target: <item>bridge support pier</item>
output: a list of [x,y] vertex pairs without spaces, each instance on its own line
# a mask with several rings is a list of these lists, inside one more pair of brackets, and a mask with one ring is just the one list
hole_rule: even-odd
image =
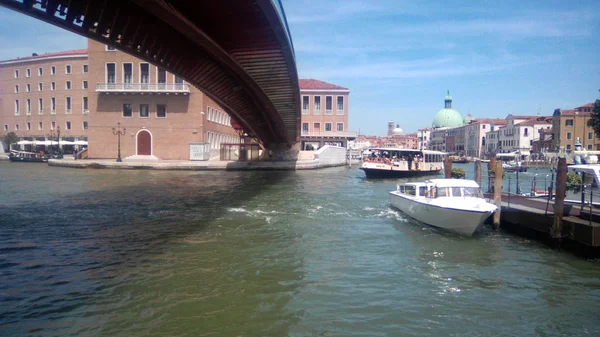
[[280,161],[297,161],[299,157],[300,148],[301,144],[299,143],[294,144],[278,143],[277,144],[273,143],[266,146],[263,152],[262,158],[263,160]]

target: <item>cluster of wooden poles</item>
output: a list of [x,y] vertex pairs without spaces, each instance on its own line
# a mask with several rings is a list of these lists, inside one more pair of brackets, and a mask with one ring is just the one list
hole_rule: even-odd
[[[563,211],[567,188],[567,163],[566,158],[562,157],[558,159],[557,165],[555,186],[556,186],[554,201],[554,209],[553,224],[550,233],[551,238],[556,239],[560,239],[562,235]],[[488,163],[488,175],[493,181],[493,192],[494,202],[498,208],[493,217],[493,226],[494,230],[500,229],[502,205],[501,202],[504,171],[501,160],[496,160],[496,158],[492,158]],[[476,160],[474,163],[475,167],[474,174],[474,179],[481,187],[482,167],[482,161]],[[446,157],[444,163],[444,168],[445,178],[452,178],[452,158]]]

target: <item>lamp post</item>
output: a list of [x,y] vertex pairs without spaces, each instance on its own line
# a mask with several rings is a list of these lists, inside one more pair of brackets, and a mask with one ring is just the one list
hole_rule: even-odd
[[118,137],[118,156],[116,162],[122,162],[120,148],[120,139],[121,135],[125,135],[126,129],[124,128],[123,127],[121,131],[120,121],[119,123],[118,121],[117,128],[113,127],[112,129],[113,135],[117,135]]
[[54,130],[50,130],[50,132],[48,136],[50,139],[50,158],[52,158],[53,154],[53,140],[55,136],[57,138],[57,142],[59,141],[60,133],[60,127],[57,127],[56,133]]

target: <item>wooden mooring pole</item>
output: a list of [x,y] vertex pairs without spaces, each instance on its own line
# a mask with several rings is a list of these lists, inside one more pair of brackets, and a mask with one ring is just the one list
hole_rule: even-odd
[[566,158],[559,158],[557,167],[556,176],[556,190],[554,206],[554,215],[553,224],[551,230],[551,238],[556,239],[560,239],[562,236],[562,224],[564,208],[564,201],[566,194],[567,170],[567,165]]
[[476,160],[474,165],[475,165],[474,179],[479,186],[481,187],[481,175],[482,173],[481,162],[480,160]]
[[489,193],[493,192],[493,187],[492,189],[493,183],[491,179],[490,171],[492,171],[495,169],[496,163],[496,157],[494,156],[495,157],[491,157],[489,162],[488,163],[488,191]]
[[444,168],[445,178],[448,179],[452,178],[452,162],[451,158],[447,156],[444,160]]
[[497,207],[497,209],[493,216],[493,229],[498,230],[500,226],[501,216],[501,209],[502,205],[501,202],[502,190],[503,174],[503,170],[502,161],[495,161],[494,159],[495,165],[494,172],[495,176],[494,181],[494,201]]

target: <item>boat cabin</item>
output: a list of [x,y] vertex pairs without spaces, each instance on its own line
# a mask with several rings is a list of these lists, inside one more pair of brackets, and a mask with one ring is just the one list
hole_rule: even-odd
[[435,198],[446,197],[470,197],[483,198],[483,194],[479,185],[473,181],[460,179],[432,179],[424,182],[406,183],[397,185],[397,191],[403,194],[415,197]]

